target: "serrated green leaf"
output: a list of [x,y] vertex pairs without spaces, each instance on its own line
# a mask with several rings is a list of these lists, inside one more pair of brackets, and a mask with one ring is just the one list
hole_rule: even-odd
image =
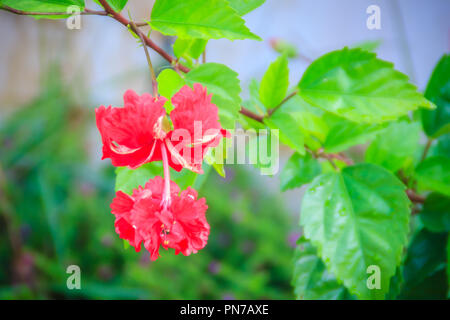
[[259,92],[260,100],[268,109],[274,108],[280,104],[285,97],[288,89],[289,83],[289,76],[288,61],[285,55],[281,55],[279,58],[272,63],[270,65],[263,77],[261,81]]
[[[128,0],[108,0],[106,1],[114,10],[114,11],[118,12],[122,11],[122,10],[125,6],[127,4]],[[100,2],[98,0],[94,0],[94,2],[95,2],[101,6]]]
[[311,154],[307,152],[304,156],[294,153],[289,159],[283,169],[280,175],[280,182],[281,190],[284,191],[298,187],[302,186],[304,184],[311,182],[315,177],[321,173],[321,167],[317,159],[313,158]]
[[231,40],[242,39],[262,40],[251,32],[245,25],[245,21],[229,5],[227,1],[223,0],[191,0],[187,1],[171,0],[156,0],[152,10],[150,24],[152,28],[159,31],[165,35],[170,35],[185,38],[215,39],[226,38]]
[[294,114],[289,113],[284,110],[280,108],[269,117],[263,120],[266,125],[272,130],[278,130],[278,135],[281,142],[286,145],[293,149],[298,153],[302,155],[305,154],[304,139],[304,135],[302,129],[299,124]]
[[411,123],[403,121],[401,122],[393,122],[388,125],[388,127],[378,134],[366,151],[365,158],[366,162],[374,163],[384,167],[394,173],[408,164],[413,163],[415,153],[418,149],[421,129],[420,123]]
[[233,129],[235,125],[235,122],[239,115],[241,100],[239,95],[241,90],[239,81],[238,74],[223,64],[213,63],[205,63],[187,73],[186,76],[186,83],[192,86],[193,84],[197,82],[207,87],[209,93],[213,93],[212,102],[217,105],[219,112],[219,116],[222,127],[229,129]]
[[294,270],[292,284],[294,287],[294,291],[297,299],[312,300],[335,300],[348,299],[351,297],[347,290],[343,285],[339,284],[334,276],[328,272],[322,260],[316,255],[316,251],[312,245],[305,239],[300,239],[295,251],[294,262]]
[[441,193],[445,195],[450,196],[450,158],[443,156],[434,156],[426,159],[417,166],[415,175],[421,189],[435,191]]
[[308,103],[356,122],[376,123],[396,119],[420,107],[434,108],[434,105],[417,92],[416,87],[408,82],[408,77],[394,69],[391,63],[378,59],[375,54],[357,49],[345,49],[334,51],[323,56],[312,63],[305,72],[298,86],[300,90],[299,93]]
[[252,11],[263,4],[266,0],[227,0],[230,6],[231,7],[241,16],[242,16]]
[[428,195],[425,201],[423,209],[420,213],[420,217],[425,227],[429,230],[433,232],[439,232],[450,231],[450,198],[437,193],[433,193]]
[[173,46],[173,50],[176,57],[180,58],[191,59],[198,59],[205,49],[208,40],[201,39],[189,38],[182,38],[178,37]]
[[[19,10],[31,12],[41,12],[45,13],[58,12],[67,12],[68,7],[73,6],[78,6],[80,9],[80,11],[84,10],[84,0],[62,0],[58,1],[50,0],[23,0],[19,1],[15,0],[1,0],[0,4]],[[34,15],[33,17],[37,19],[43,18],[48,19],[65,19],[70,15],[42,15],[38,16]]]
[[175,93],[185,84],[184,80],[178,73],[171,69],[165,69],[157,76],[158,90],[159,94],[167,99],[165,106],[166,110],[170,113],[173,109],[173,106],[170,100]]
[[450,132],[450,54],[445,54],[440,60],[434,70],[429,82],[425,93],[425,97],[434,103],[438,107],[434,110],[422,110],[421,116],[424,129],[427,135],[434,138],[446,133]]
[[329,153],[339,152],[355,145],[364,143],[372,138],[386,126],[385,124],[373,124],[357,123],[310,105],[298,95],[296,95],[283,104],[280,108],[283,112],[288,112],[297,122],[304,133],[305,144],[314,151],[324,146],[325,151]]
[[[409,201],[405,193],[405,187],[393,174],[381,167],[371,164],[360,164],[344,168],[341,173],[336,172],[323,174],[315,178],[306,192],[302,202],[300,223],[304,228],[304,234],[318,250],[320,256],[330,271],[354,294],[363,299],[382,299],[389,290],[389,279],[395,274],[397,266],[400,264],[402,251],[407,240],[409,217]],[[369,276],[366,271],[370,265],[378,266],[380,270],[380,289],[369,289],[366,282]]]
[[323,119],[330,127],[324,143],[324,148],[326,152],[331,153],[340,152],[349,148],[349,147],[364,143],[374,138],[385,126],[381,124],[372,124],[358,123],[342,118],[336,116],[332,114],[326,114]]
[[433,233],[423,229],[415,234],[408,248],[407,255],[404,263],[403,270],[404,283],[402,291],[399,297],[401,299],[445,299],[448,286],[446,282],[446,255],[447,233]]
[[291,99],[287,100],[272,116],[273,117],[277,112],[288,113],[290,116],[297,124],[303,133],[304,137],[304,141],[307,146],[313,150],[316,150],[320,148],[325,140],[327,133],[329,129],[327,124],[324,120],[325,111],[321,109],[312,106],[306,102],[298,95],[294,95]]

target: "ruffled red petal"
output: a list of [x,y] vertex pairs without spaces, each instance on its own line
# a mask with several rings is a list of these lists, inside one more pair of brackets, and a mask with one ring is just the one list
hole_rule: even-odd
[[116,231],[122,239],[126,239],[137,248],[143,242],[145,247],[150,253],[150,258],[155,261],[159,256],[159,248],[174,248],[177,255],[180,251],[184,256],[195,253],[206,245],[208,239],[210,228],[206,220],[205,214],[207,207],[205,199],[197,199],[197,192],[190,187],[180,193],[179,187],[171,180],[170,187],[171,200],[167,208],[162,207],[162,196],[164,180],[160,176],[149,180],[144,187],[140,187],[134,190],[131,197],[120,191],[116,193],[116,197],[111,205],[112,212],[116,217]]
[[171,101],[175,108],[170,115],[174,129],[167,137],[166,142],[167,148],[171,154],[171,166],[178,171],[183,167],[198,173],[203,173],[201,167],[203,160],[208,148],[217,146],[223,136],[229,137],[229,133],[220,126],[217,106],[211,102],[211,95],[207,95],[207,88],[196,82],[192,89],[187,85],[183,87],[173,96]]
[[161,160],[160,149],[160,140],[155,138],[158,128],[158,122],[166,113],[163,106],[166,100],[163,96],[157,99],[148,94],[144,94],[140,97],[133,90],[127,90],[124,95],[124,108],[115,108],[102,106],[96,109],[96,122],[102,138],[103,148],[103,159],[110,158],[114,166],[127,166],[134,169],[145,163],[157,160]]
[[111,212],[116,216],[115,223],[115,228],[116,232],[120,237],[122,239],[128,240],[130,244],[134,247],[137,252],[140,250],[142,239],[135,231],[135,229],[132,224],[131,217],[131,211],[134,205],[134,199],[121,191],[116,192],[116,196],[111,204]]

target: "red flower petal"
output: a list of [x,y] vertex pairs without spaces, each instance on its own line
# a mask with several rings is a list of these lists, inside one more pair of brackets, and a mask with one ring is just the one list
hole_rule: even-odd
[[162,206],[162,195],[165,181],[160,177],[156,177],[147,182],[144,188],[140,187],[134,190],[131,197],[119,191],[111,206],[112,212],[116,217],[116,231],[120,237],[129,241],[135,247],[143,241],[145,248],[149,251],[152,260],[156,260],[159,256],[159,248],[174,248],[177,255],[180,251],[184,256],[195,253],[206,245],[210,231],[210,227],[206,220],[205,214],[207,207],[205,199],[197,199],[197,192],[190,187],[180,193],[179,187],[171,180],[170,187],[171,200],[167,208]]
[[139,235],[136,234],[131,220],[130,211],[132,210],[134,203],[134,199],[121,191],[116,192],[116,196],[111,204],[111,212],[116,216],[115,225],[116,233],[118,233],[121,239],[128,240],[130,244],[134,247],[137,252],[140,251],[141,242],[142,240]]
[[222,128],[219,119],[217,106],[211,102],[211,95],[207,95],[207,88],[196,82],[192,89],[187,85],[183,87],[173,96],[171,101],[175,108],[170,115],[173,124],[174,130],[170,132],[166,141],[167,148],[171,154],[171,166],[178,171],[183,167],[187,168],[195,172],[203,173],[201,167],[203,160],[208,148],[217,146],[223,136],[229,136],[228,132]]
[[149,94],[145,94],[138,96],[133,90],[128,90],[124,95],[124,108],[115,108],[102,106],[96,109],[96,118],[97,126],[102,137],[103,149],[103,159],[110,158],[114,166],[127,166],[133,169],[145,163],[161,159],[159,142],[156,138],[158,127],[158,122],[166,113],[163,107],[166,100],[161,97],[157,100]]

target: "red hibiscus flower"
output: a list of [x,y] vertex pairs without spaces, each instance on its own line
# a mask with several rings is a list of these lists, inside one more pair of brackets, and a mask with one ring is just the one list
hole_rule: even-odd
[[168,160],[170,166],[179,172],[183,167],[198,173],[202,173],[202,161],[208,148],[217,146],[223,136],[229,136],[228,132],[220,127],[217,107],[212,103],[205,87],[197,83],[191,88],[187,85],[181,88],[173,97],[171,101],[175,108],[169,116],[174,130],[170,130],[171,126],[163,106],[166,101],[164,97],[154,98],[149,94],[137,95],[133,90],[128,90],[124,96],[124,108],[101,107],[96,110],[97,126],[102,136],[103,148],[103,159],[110,158],[114,166],[125,166],[134,169],[145,163],[161,160],[161,148],[163,144],[168,151],[170,156]]
[[143,241],[145,247],[150,253],[151,260],[156,260],[159,256],[160,245],[165,249],[171,248],[175,249],[175,254],[181,253],[186,256],[195,253],[206,245],[210,229],[205,217],[207,206],[204,198],[197,200],[197,192],[190,187],[180,193],[179,187],[165,176],[164,180],[158,176],[147,182],[144,188],[140,187],[134,190],[131,196],[118,191],[111,205],[112,212],[115,216],[115,225],[116,231],[122,239],[126,239],[139,252]]

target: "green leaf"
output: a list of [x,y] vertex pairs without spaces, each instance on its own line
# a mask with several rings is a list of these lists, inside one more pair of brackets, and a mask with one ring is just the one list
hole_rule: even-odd
[[365,51],[373,52],[377,50],[381,43],[381,40],[368,40],[370,41],[365,41],[357,44],[352,47],[361,49]]
[[424,225],[427,229],[433,232],[439,232],[450,231],[450,198],[449,198],[437,193],[433,193],[428,195],[425,201],[424,206],[420,214],[420,218]]
[[173,46],[173,50],[176,57],[180,58],[191,59],[198,59],[205,49],[208,40],[201,39],[189,38],[177,38]]
[[404,271],[405,287],[419,283],[430,275],[439,270],[445,268],[446,254],[446,249],[447,237],[446,233],[433,233],[425,229],[422,229],[414,235],[408,248],[407,255],[404,264]]
[[[446,134],[437,138],[437,143],[433,149],[433,155],[441,155],[450,158],[450,134]],[[432,149],[431,151],[430,149],[430,155],[431,153]]]
[[415,153],[418,149],[421,129],[420,123],[410,123],[404,121],[400,122],[391,122],[386,129],[379,133],[373,142],[371,143],[366,152],[365,157],[366,162],[374,163],[384,167],[394,173],[409,164],[413,163]]
[[154,165],[150,163],[151,164],[145,164],[138,168],[134,170],[130,169],[126,167],[116,167],[116,175],[115,192],[120,191],[131,195],[133,190],[140,186],[145,186],[146,182],[150,179],[158,175],[162,176],[159,167]]
[[[263,116],[266,114],[266,107],[262,103],[259,98],[259,82],[255,79],[251,79],[248,89],[250,95],[249,99],[242,102],[242,106],[258,115]],[[258,129],[263,129],[267,127],[264,124],[251,118],[244,116],[241,113],[240,116],[239,121],[242,126],[244,130],[253,129],[257,130]]]
[[226,144],[225,139],[222,139],[217,147],[211,148],[207,153],[205,157],[206,162],[211,166],[212,166],[217,173],[222,177],[224,178],[226,177],[226,173],[224,167],[224,165],[226,157]]
[[261,101],[259,97],[259,91],[260,85],[256,79],[252,79],[252,80],[249,85],[249,89],[250,99],[252,106],[249,106],[251,111],[252,111],[260,115],[265,115],[267,111],[267,110],[265,106]]
[[279,130],[278,135],[281,142],[286,145],[293,149],[298,153],[302,155],[305,154],[304,139],[304,135],[301,127],[300,127],[295,115],[288,112],[280,108],[269,117],[263,120],[266,125],[272,130]]
[[241,16],[245,15],[246,14],[260,6],[266,1],[264,0],[227,0],[227,1],[232,8]]
[[390,283],[390,289],[388,293],[386,295],[386,300],[395,300],[401,292],[403,284],[404,279],[403,278],[402,269],[400,265],[399,267],[397,267],[395,275],[391,278]]
[[435,138],[445,133],[450,133],[450,54],[445,54],[436,66],[430,79],[425,93],[425,97],[434,103],[438,107],[434,110],[422,110],[421,117],[422,115],[422,122],[424,129],[428,136]]
[[[163,167],[161,162],[153,162],[145,164],[138,168],[133,170],[126,167],[120,167],[116,168],[116,178],[115,191],[121,191],[128,194],[132,194],[133,189],[135,189],[140,186],[145,186],[146,182],[156,176],[160,176],[163,177]],[[180,172],[170,169],[171,180],[177,183],[181,190],[183,190],[195,183],[198,174],[188,170],[184,169]]]
[[289,83],[289,76],[288,61],[285,55],[281,55],[279,58],[272,63],[270,65],[263,77],[261,81],[259,92],[260,99],[263,104],[269,109],[274,108],[280,104],[285,97],[288,89]]
[[[255,134],[250,134],[247,132],[249,139],[245,146],[246,150],[246,156],[249,160],[249,163],[260,169],[262,175],[272,175],[278,172],[279,166],[279,148],[278,137],[274,136],[274,132],[266,129],[253,133]],[[237,157],[238,164],[239,162],[239,154]]]
[[350,295],[345,287],[337,282],[336,278],[332,274],[328,272],[322,260],[316,255],[316,251],[312,245],[302,237],[298,242],[298,245],[295,252],[294,263],[294,270],[292,284],[294,287],[294,291],[297,299],[314,300],[334,300],[349,299]]
[[[19,10],[31,12],[41,12],[45,13],[58,12],[67,12],[68,7],[75,5],[79,7],[81,11],[84,10],[84,0],[62,0],[58,1],[50,0],[23,0],[19,1],[15,0],[1,0],[0,4]],[[38,19],[42,18],[51,19],[65,19],[70,15],[42,15],[40,16],[32,16]]]
[[295,121],[302,132],[304,136],[304,143],[313,150],[316,150],[320,148],[325,140],[327,132],[329,129],[327,124],[324,120],[324,115],[326,112],[321,109],[312,106],[306,102],[298,95],[295,95],[287,101],[275,112],[270,116],[274,118],[276,114],[280,112],[289,114],[291,118]]
[[429,190],[438,192],[448,196],[450,196],[450,158],[443,156],[434,156],[426,159],[417,166],[416,171],[416,178],[419,184],[419,187],[423,190]]
[[404,264],[403,271],[404,283],[402,292],[399,297],[401,299],[445,299],[448,287],[445,271],[446,267],[446,255],[447,233],[432,233],[424,229],[415,234],[408,249],[406,258]]
[[314,151],[324,146],[325,151],[329,153],[340,152],[352,146],[363,143],[371,139],[387,125],[383,124],[363,124],[354,122],[325,111],[324,110],[310,105],[300,95],[296,95],[281,105],[279,111],[277,110],[275,114],[280,111],[289,113],[295,120],[303,132],[305,144]]
[[318,159],[313,158],[311,154],[307,153],[303,156],[299,155],[298,153],[294,153],[289,159],[282,171],[280,175],[281,189],[283,191],[301,186],[312,181],[315,177],[321,173],[321,167],[317,160]]
[[262,40],[251,32],[245,25],[245,21],[229,5],[227,1],[223,0],[191,0],[187,1],[171,0],[156,0],[152,10],[150,24],[152,28],[159,31],[165,35],[177,36],[183,38],[219,39],[226,38],[231,40],[240,39],[245,39]]
[[435,106],[416,91],[416,87],[408,82],[407,76],[393,69],[393,64],[376,58],[376,54],[356,49],[345,49],[334,51],[323,56],[312,63],[305,72],[299,84],[300,94],[308,103],[356,122],[377,123],[395,119],[406,114],[410,111],[422,107],[432,108]]
[[[125,6],[127,4],[128,0],[107,0],[107,2],[114,10],[114,11],[118,12],[122,11],[122,10]],[[102,6],[98,0],[94,0],[94,2],[95,2],[101,6]]]
[[175,93],[185,84],[184,80],[178,73],[171,69],[165,69],[158,75],[157,79],[158,87],[158,91],[160,95],[167,98],[165,105],[166,108],[169,113],[173,110],[173,106],[170,100]]
[[362,144],[375,137],[385,126],[378,124],[372,124],[358,123],[342,118],[338,117],[333,114],[326,114],[323,119],[330,127],[324,143],[324,148],[326,152],[331,153],[340,152],[347,149],[352,146]]
[[220,122],[225,129],[233,129],[235,125],[235,122],[239,115],[241,100],[239,95],[241,90],[239,81],[238,74],[223,64],[213,63],[205,63],[187,73],[186,76],[186,80],[187,84],[192,85],[197,82],[207,87],[209,93],[213,93],[212,102],[218,106]]
[[[350,292],[362,299],[382,299],[389,290],[389,280],[395,273],[397,267],[400,263],[403,248],[407,240],[409,217],[409,201],[405,193],[405,186],[391,173],[383,168],[373,164],[360,164],[344,168],[341,173],[335,172],[327,173],[316,177],[306,192],[302,202],[300,223],[304,228],[304,234],[318,250],[319,255],[325,263],[329,271],[348,288]],[[366,269],[373,264],[380,268],[380,289],[368,289],[366,282],[369,276]]]

